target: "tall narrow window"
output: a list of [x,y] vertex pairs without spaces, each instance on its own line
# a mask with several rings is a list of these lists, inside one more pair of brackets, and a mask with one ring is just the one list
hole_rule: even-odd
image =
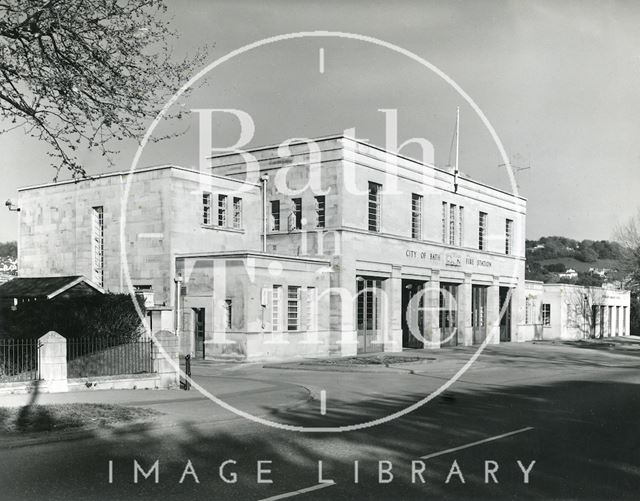
[[525,301],[525,324],[529,324],[533,323],[532,320],[531,310],[532,304],[532,298],[526,296]]
[[237,197],[233,197],[233,228],[238,229],[242,227],[242,199]]
[[306,306],[306,329],[309,331],[313,331],[317,330],[317,300],[316,289],[313,287],[307,287]]
[[505,254],[508,255],[512,253],[513,221],[509,219],[506,219],[505,228]]
[[281,310],[282,308],[282,285],[274,285],[272,291],[272,331],[278,331],[282,330]]
[[472,317],[471,319],[473,327],[486,327],[487,292],[489,287],[477,285],[473,285],[472,288],[471,308],[472,312]]
[[270,202],[271,208],[271,218],[270,231],[280,231],[280,200],[274,200]]
[[442,243],[447,243],[447,224],[448,206],[447,202],[442,202],[442,219],[441,223],[442,235]]
[[368,227],[369,231],[380,232],[381,208],[381,185],[373,182],[368,182]]
[[316,196],[315,199],[316,224],[316,228],[325,228],[325,196]]
[[218,226],[227,226],[227,195],[220,194],[218,197]]
[[289,231],[302,229],[302,200],[303,199],[299,198],[292,199],[291,211],[289,215],[288,222]]
[[227,329],[231,329],[232,325],[232,300],[230,299],[226,299],[225,302],[225,326]]
[[211,217],[211,193],[203,192],[202,205],[202,222],[204,225],[208,225],[212,224]]
[[464,247],[464,207],[460,206],[459,205],[458,212],[458,245],[462,247],[463,245]]
[[102,206],[92,207],[92,281],[102,287],[104,284],[104,210]]
[[486,250],[487,228],[487,213],[483,212],[479,212],[478,235],[478,250]]
[[449,208],[449,245],[456,245],[456,210],[457,206],[455,204],[451,204]]
[[417,239],[422,239],[422,206],[423,196],[413,193],[412,195],[411,218],[411,226],[412,238]]
[[542,323],[544,327],[548,327],[552,324],[550,324],[551,306],[549,303],[548,303],[543,303],[542,306]]
[[299,320],[300,304],[300,286],[288,286],[287,307],[287,330],[299,330],[300,324]]

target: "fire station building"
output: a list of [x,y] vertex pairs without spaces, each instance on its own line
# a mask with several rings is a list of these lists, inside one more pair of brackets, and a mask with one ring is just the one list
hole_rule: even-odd
[[435,167],[432,162],[420,162],[343,135],[314,139],[313,147],[302,141],[279,147],[265,147],[211,158],[210,170],[201,172],[172,165],[144,168],[132,173],[110,173],[79,181],[64,181],[19,190],[20,219],[19,268],[21,276],[84,275],[103,289],[119,293],[132,290],[145,296],[151,330],[176,330],[183,352],[206,358],[226,357],[244,360],[304,356],[344,355],[415,348],[530,340],[536,331],[527,327],[528,292],[524,280],[526,199]]

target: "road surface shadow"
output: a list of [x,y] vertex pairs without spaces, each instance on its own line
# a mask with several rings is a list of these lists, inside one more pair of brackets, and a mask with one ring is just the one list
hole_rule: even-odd
[[[391,422],[358,431],[338,433],[293,433],[239,420],[216,427],[204,428],[187,424],[161,432],[140,426],[134,433],[122,432],[107,436],[98,435],[88,440],[4,451],[0,479],[7,499],[47,498],[120,499],[260,499],[318,484],[318,461],[322,459],[324,477],[336,480],[333,486],[304,494],[304,499],[423,499],[429,497],[458,499],[535,498],[574,499],[610,499],[635,498],[640,487],[640,443],[635,428],[640,409],[639,385],[623,382],[573,380],[539,385],[524,385],[451,392],[424,407]],[[323,417],[316,408],[300,408],[284,412],[272,409],[274,415],[294,425],[324,426],[362,422],[390,414],[421,398],[418,394],[394,395],[329,409]],[[411,461],[428,454],[468,444],[529,426],[534,430],[427,459],[424,484],[411,482]],[[378,484],[377,461],[392,461],[394,478],[390,484]],[[134,459],[147,471],[159,460],[159,484],[154,483],[155,473],[134,483]],[[485,463],[488,459],[499,463],[498,484],[485,483]],[[257,484],[257,461],[272,461],[264,465],[273,484]],[[535,460],[528,485],[515,461],[519,460],[526,466]],[[457,475],[445,481],[456,459],[466,483]],[[201,483],[195,483],[193,475],[182,476],[189,459]],[[226,483],[220,476],[220,464],[232,459],[222,470],[228,480],[237,473],[237,483]],[[359,461],[359,483],[354,483],[354,461]],[[108,483],[109,460],[113,466],[113,483]]]

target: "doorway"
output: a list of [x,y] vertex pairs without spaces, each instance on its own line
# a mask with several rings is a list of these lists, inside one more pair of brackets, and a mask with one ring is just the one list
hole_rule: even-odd
[[[500,287],[499,290],[500,336],[500,342],[507,342],[511,341],[511,313],[513,290],[508,287]],[[509,294],[510,289],[512,294]],[[504,313],[502,312],[504,307]]]
[[192,308],[194,315],[194,325],[195,353],[195,357],[199,359],[204,359],[205,355],[204,340],[205,342],[205,308]]
[[357,301],[357,353],[367,353],[381,350],[383,346],[375,341],[382,340],[381,329],[381,313],[382,279],[359,276],[356,279]]
[[487,297],[488,286],[472,285],[472,299],[471,304],[473,344],[480,344],[484,342],[486,338],[486,319]]
[[[424,308],[425,298],[424,290],[425,282],[416,280],[408,280],[402,279],[402,308],[401,306],[403,348],[421,349],[424,348],[425,316]],[[418,294],[419,298],[412,301]]]
[[459,343],[457,321],[458,291],[458,284],[450,283],[441,283],[439,294],[439,314],[440,346],[457,346]]

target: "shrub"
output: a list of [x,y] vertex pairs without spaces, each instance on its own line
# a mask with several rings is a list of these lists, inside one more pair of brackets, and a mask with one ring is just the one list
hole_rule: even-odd
[[[108,336],[129,340],[138,339],[142,332],[142,323],[128,294],[108,294],[102,295],[62,298],[37,301],[19,304],[15,311],[8,307],[3,307],[0,311],[0,337],[9,338],[38,338],[52,330],[67,338],[89,336],[104,337]],[[144,314],[144,298],[137,296],[138,303]]]

